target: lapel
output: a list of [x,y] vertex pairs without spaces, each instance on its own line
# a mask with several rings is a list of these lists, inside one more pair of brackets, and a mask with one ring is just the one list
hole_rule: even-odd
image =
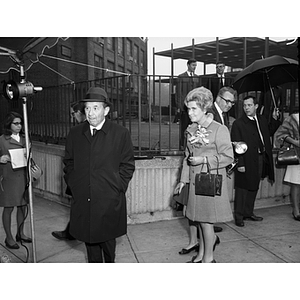
[[25,147],[24,142],[24,137],[22,136],[20,136],[20,142],[16,141],[15,139],[10,136],[5,136],[5,137],[8,141],[10,144],[20,147]]
[[82,131],[82,132],[90,143],[92,142],[92,135],[91,135],[89,123],[86,120],[83,126]]
[[[93,136],[91,135],[90,126],[88,122],[86,121],[83,127],[82,131],[85,136],[90,143],[92,143],[93,140]],[[106,135],[108,132],[110,127],[111,121],[108,119],[106,119],[100,131],[103,131]]]

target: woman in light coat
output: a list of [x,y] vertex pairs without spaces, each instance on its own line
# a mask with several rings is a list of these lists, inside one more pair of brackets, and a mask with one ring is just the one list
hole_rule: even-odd
[[[211,92],[203,87],[192,90],[186,97],[185,101],[192,124],[186,129],[186,138],[187,140],[180,181],[175,188],[174,193],[180,193],[185,184],[189,183],[189,196],[186,211],[186,217],[190,220],[198,223],[199,229],[199,243],[200,245],[198,254],[192,258],[191,262],[196,263],[200,262],[205,263],[215,262],[213,255],[213,251],[216,245],[220,242],[219,238],[215,235],[213,227],[214,223],[231,221],[233,217],[228,194],[226,171],[225,167],[233,162],[233,150],[228,129],[223,125],[214,121],[211,113],[206,114],[208,108],[210,108],[213,102],[213,98]],[[195,194],[195,178],[196,174],[206,170],[206,163],[209,163],[213,174],[217,174],[217,165],[222,178],[222,185],[221,196],[201,196]]]
[[[276,147],[280,147],[283,141],[286,146],[291,147],[291,146],[295,148],[300,158],[300,151],[299,128],[299,112],[292,114],[285,119],[282,124],[277,130],[274,137]],[[288,165],[286,169],[285,175],[283,181],[290,184],[291,188],[290,195],[290,199],[292,207],[292,215],[296,221],[300,221],[300,211],[299,207],[300,191],[300,165]]]

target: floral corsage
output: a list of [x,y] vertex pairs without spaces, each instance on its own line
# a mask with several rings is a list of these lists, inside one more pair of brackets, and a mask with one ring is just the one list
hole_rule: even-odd
[[197,128],[195,132],[194,133],[188,132],[188,133],[192,136],[188,137],[188,142],[193,146],[197,148],[199,148],[203,145],[207,145],[209,143],[209,139],[206,137],[208,137],[210,132],[213,132],[210,130],[205,129],[207,128],[200,126],[202,125],[197,125]]

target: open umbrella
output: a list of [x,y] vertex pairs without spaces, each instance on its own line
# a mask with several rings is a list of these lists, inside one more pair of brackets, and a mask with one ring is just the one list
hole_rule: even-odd
[[260,59],[255,61],[239,73],[235,78],[233,84],[233,88],[237,90],[239,94],[240,93],[251,91],[266,91],[273,87],[281,85],[288,82],[292,82],[297,81],[298,77],[298,62],[295,60],[277,55],[269,57]]

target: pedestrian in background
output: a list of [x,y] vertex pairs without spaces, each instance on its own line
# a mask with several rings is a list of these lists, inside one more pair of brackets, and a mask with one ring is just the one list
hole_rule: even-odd
[[263,218],[254,214],[254,206],[256,197],[261,179],[268,177],[271,183],[275,182],[274,175],[274,171],[272,149],[268,124],[267,120],[262,116],[257,114],[258,104],[256,97],[250,95],[243,98],[243,108],[244,112],[242,116],[233,122],[231,133],[231,138],[232,142],[238,142],[243,141],[249,146],[245,153],[240,155],[235,153],[236,157],[238,160],[237,167],[235,170],[235,191],[234,208],[235,222],[236,226],[243,227],[244,225],[244,220],[258,221],[262,221]]
[[[300,153],[299,128],[299,112],[292,114],[286,118],[284,120],[281,126],[279,127],[274,136],[275,142],[275,147],[280,147],[284,141],[284,146],[293,147],[295,148],[298,154],[298,157],[300,157]],[[287,165],[286,170],[283,181],[289,183],[291,188],[290,193],[290,200],[292,207],[292,215],[296,221],[300,221],[300,212],[299,208],[300,192],[300,165]]]
[[184,105],[184,101],[187,94],[197,86],[198,82],[198,75],[195,73],[197,65],[197,61],[193,58],[192,58],[187,61],[187,69],[185,72],[178,75],[176,87],[176,105],[177,113],[180,117],[179,116],[180,130],[180,146],[182,150],[184,147],[184,137],[185,139],[184,133],[186,129],[190,122],[189,115],[188,117],[186,105]]
[[[74,117],[75,124],[77,125],[85,121],[86,119],[84,108],[84,103],[82,102],[73,102],[70,106],[70,111],[71,121]],[[61,231],[53,231],[51,235],[60,240],[75,240],[75,238],[70,234],[69,230],[70,226],[70,222],[69,221],[65,229]],[[66,194],[70,196],[72,196],[71,192],[69,187],[67,186],[66,190]]]
[[[23,128],[23,119],[21,115],[15,112],[11,112],[6,115],[4,122],[4,128],[3,135],[0,136],[0,207],[3,207],[2,219],[4,230],[6,235],[5,242],[6,247],[13,249],[18,249],[19,245],[15,242],[21,241],[27,243],[31,243],[32,239],[24,234],[24,222],[25,222],[28,200],[28,195],[26,189],[27,179],[26,170],[26,166],[18,167],[13,167],[12,158],[11,160],[10,150],[23,150],[26,146],[25,138]],[[17,227],[16,240],[15,240],[11,231],[11,216],[15,206],[17,209]]]

